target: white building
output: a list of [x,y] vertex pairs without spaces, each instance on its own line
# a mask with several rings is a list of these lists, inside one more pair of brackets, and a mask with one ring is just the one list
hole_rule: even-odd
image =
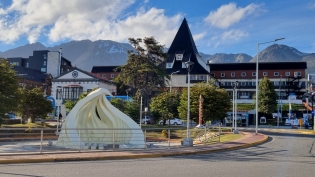
[[76,68],[63,74],[53,79],[52,82],[51,96],[56,100],[56,110],[55,115],[57,116],[60,110],[64,118],[65,118],[67,111],[64,106],[65,100],[70,100],[74,101],[78,99],[82,93],[86,93],[94,88],[105,88],[109,90],[113,95],[116,95],[116,84],[113,82],[103,78],[95,74]]

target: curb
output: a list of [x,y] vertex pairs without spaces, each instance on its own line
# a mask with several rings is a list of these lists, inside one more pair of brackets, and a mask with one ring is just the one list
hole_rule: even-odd
[[204,154],[208,153],[221,152],[233,150],[241,149],[261,144],[267,141],[269,137],[265,134],[263,139],[256,142],[239,145],[234,146],[221,149],[214,149],[204,150],[192,149],[187,152],[170,152],[151,154],[128,155],[124,156],[112,156],[80,157],[73,157],[61,158],[57,158],[49,157],[51,158],[31,159],[20,159],[4,160],[0,160],[0,164],[4,164],[23,163],[36,163],[51,162],[55,162],[76,161],[84,161],[105,160],[112,160],[133,159],[147,158],[166,157],[174,156],[191,155]]

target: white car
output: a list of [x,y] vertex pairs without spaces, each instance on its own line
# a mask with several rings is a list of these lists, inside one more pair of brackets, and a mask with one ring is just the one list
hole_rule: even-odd
[[149,116],[145,116],[143,119],[142,117],[141,124],[150,124],[151,122],[151,117]]
[[290,126],[294,125],[295,126],[299,125],[299,120],[295,118],[290,118],[292,119],[288,118],[285,120],[285,125],[289,125]]
[[[173,125],[179,125],[183,124],[182,120],[181,120],[177,118],[174,118],[166,120],[165,124],[168,125],[168,124]],[[164,120],[162,120],[158,123],[161,125],[163,125]]]

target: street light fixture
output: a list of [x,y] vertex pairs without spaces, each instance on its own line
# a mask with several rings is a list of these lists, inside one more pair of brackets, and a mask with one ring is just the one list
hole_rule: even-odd
[[185,62],[186,67],[188,72],[188,99],[187,116],[187,139],[186,137],[183,141],[183,145],[186,146],[191,146],[193,145],[193,141],[190,137],[190,72],[194,64],[194,62],[193,62],[189,60],[190,61]]
[[256,105],[255,103],[256,107],[255,110],[256,108],[256,134],[258,134],[258,74],[259,76],[258,72],[259,68],[258,66],[259,60],[259,45],[269,43],[274,42],[285,39],[286,38],[277,38],[279,39],[274,39],[276,40],[261,43],[257,43],[257,53],[256,58],[257,56],[256,61]]
[[[234,109],[236,110],[233,110],[233,114],[234,118],[233,122],[235,126],[234,130],[234,134],[238,134],[237,125],[237,88],[239,84],[238,80],[237,82],[236,80],[233,85],[234,85],[233,92],[233,96],[234,94],[234,90],[235,92],[235,99],[233,97],[234,102],[235,101],[235,104]],[[235,124],[234,122],[235,120]]]
[[[280,110],[280,105],[282,104],[281,97],[281,83],[282,75],[280,75],[279,90],[279,94],[278,105],[278,109],[277,124],[277,130],[279,128],[279,124]],[[282,115],[281,113],[281,117],[282,119]]]
[[127,101],[129,101],[129,98],[128,93],[130,93],[131,89],[132,88],[128,88],[126,91],[127,97]]
[[181,72],[179,70],[171,73],[170,82],[170,93],[172,90],[172,75],[174,74],[178,74],[176,73]]
[[[56,97],[57,97],[59,101],[57,102],[59,103],[57,107],[57,128],[56,135],[59,135],[59,116],[61,112],[62,98],[63,94],[62,96],[62,88],[61,86],[57,86],[57,88]],[[60,102],[61,99],[61,104]]]

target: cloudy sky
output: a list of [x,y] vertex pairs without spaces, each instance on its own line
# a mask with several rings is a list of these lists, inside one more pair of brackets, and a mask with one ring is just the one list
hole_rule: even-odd
[[[74,40],[89,39],[93,41],[98,40],[112,40],[125,43],[129,37],[136,38],[140,37],[153,36],[162,44],[169,47],[184,17],[186,17],[195,41],[199,51],[207,54],[224,53],[244,53],[255,56],[257,43],[261,43],[284,37],[286,39],[276,42],[293,47],[305,53],[315,53],[315,0],[237,0],[233,1],[219,0],[215,1],[210,0],[100,0],[0,0],[0,52],[30,43],[40,42],[46,46],[52,46]],[[260,45],[260,50],[272,44]]]

